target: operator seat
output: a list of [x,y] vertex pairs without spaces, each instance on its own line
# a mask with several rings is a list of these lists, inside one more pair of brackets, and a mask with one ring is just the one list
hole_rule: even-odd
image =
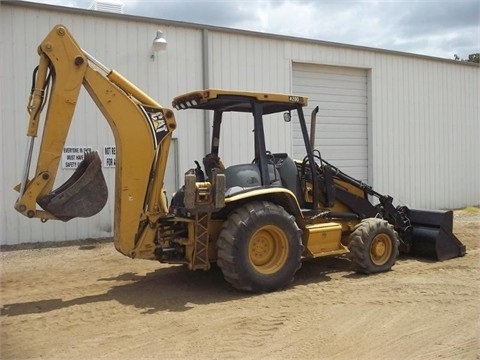
[[292,191],[296,198],[299,204],[300,208],[307,208],[303,193],[298,173],[297,166],[292,158],[287,155],[289,154],[282,153],[277,154],[273,154],[276,161],[276,167],[280,176],[281,181],[284,187]]
[[[227,192],[226,195],[230,195],[237,192],[242,191],[248,188],[261,186],[261,176],[258,164],[251,163],[247,164],[241,164],[229,166],[225,170],[225,176]],[[281,186],[280,176],[274,164],[268,164],[269,176],[271,180],[269,185],[274,186]]]

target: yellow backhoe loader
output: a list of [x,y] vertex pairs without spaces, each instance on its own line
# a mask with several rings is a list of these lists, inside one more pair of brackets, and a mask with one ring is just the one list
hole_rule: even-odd
[[[347,175],[321,157],[309,136],[303,111],[308,98],[290,95],[210,89],[192,92],[176,97],[172,104],[175,109],[195,109],[213,112],[211,152],[203,157],[203,170],[200,164],[186,173],[184,183],[168,204],[163,185],[170,141],[177,124],[173,111],[163,107],[115,71],[109,69],[80,48],[65,26],[57,24],[38,47],[39,65],[35,70],[28,108],[29,114],[27,153],[21,182],[15,189],[20,193],[14,208],[26,217],[67,221],[72,218],[93,216],[105,206],[107,190],[98,153],[89,151],[70,179],[57,189],[53,189],[62,152],[82,84],[110,124],[115,139],[117,162],[115,176],[114,243],[117,250],[126,256],[169,263],[185,264],[191,270],[208,270],[213,262],[217,263],[227,280],[235,288],[254,292],[273,291],[289,284],[304,259],[347,254],[358,272],[373,273],[391,270],[400,251],[442,260],[465,255],[465,247],[452,232],[452,211],[425,211],[393,206],[393,198],[378,193],[369,186]],[[224,115],[233,112],[248,114],[253,121],[254,160],[248,163],[224,166],[219,158],[221,126]],[[305,158],[296,161],[285,153],[270,153],[265,143],[264,116],[278,113],[281,120],[290,121],[294,114],[298,120],[305,145]],[[30,172],[34,143],[41,121],[43,126],[36,169],[31,178]],[[315,123],[315,110],[312,114],[312,128]],[[41,117],[44,106],[47,114]]]

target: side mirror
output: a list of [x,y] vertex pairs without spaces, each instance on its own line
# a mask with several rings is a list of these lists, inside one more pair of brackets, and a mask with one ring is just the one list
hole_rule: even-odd
[[291,116],[290,112],[285,112],[283,115],[284,121],[286,122],[290,122],[291,120]]

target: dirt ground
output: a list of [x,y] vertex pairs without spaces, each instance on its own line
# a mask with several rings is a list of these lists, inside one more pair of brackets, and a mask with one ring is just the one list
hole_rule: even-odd
[[181,266],[164,265],[153,261],[133,260],[118,254],[111,243],[102,243],[62,247],[5,251],[1,252],[1,359],[136,359],[145,358],[168,359],[480,359],[480,210],[473,208],[455,212],[454,232],[467,247],[467,256],[443,262],[404,258],[399,259],[391,272],[367,276],[354,274],[345,258],[320,259],[304,263],[290,287],[278,292],[256,295],[236,291],[226,284],[218,268],[207,272],[190,272]]

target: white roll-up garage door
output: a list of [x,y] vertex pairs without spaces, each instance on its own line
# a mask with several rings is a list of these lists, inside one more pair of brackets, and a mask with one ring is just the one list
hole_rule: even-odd
[[[322,157],[349,175],[363,181],[368,181],[368,152],[367,129],[367,71],[363,69],[298,63],[293,63],[293,82],[292,93],[296,95],[303,95],[309,98],[308,108],[304,108],[308,128],[310,132],[310,114],[315,107],[319,106],[317,117],[315,136],[315,148],[320,150]],[[305,154],[302,135],[298,124],[294,124],[293,129],[293,154],[295,158],[302,159]]]

